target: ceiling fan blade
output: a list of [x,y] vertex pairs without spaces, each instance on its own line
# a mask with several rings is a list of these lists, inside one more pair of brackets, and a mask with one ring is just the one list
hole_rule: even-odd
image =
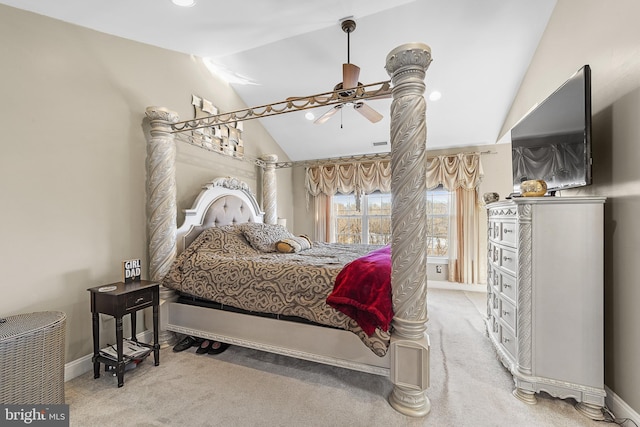
[[358,81],[360,72],[360,68],[356,65],[349,63],[343,63],[343,82],[342,89],[352,89],[358,87]]
[[382,115],[372,108],[363,102],[358,102],[354,104],[354,109],[364,116],[366,118],[373,123],[380,121],[383,117]]
[[327,111],[317,119],[314,122],[314,124],[322,124],[326,122],[327,121],[342,108],[342,104],[339,104],[334,106],[329,110]]

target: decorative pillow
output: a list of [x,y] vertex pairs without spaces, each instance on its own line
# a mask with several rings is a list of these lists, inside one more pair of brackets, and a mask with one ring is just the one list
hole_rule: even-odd
[[296,237],[288,238],[276,242],[276,248],[277,252],[284,253],[293,253],[302,251],[311,248],[311,242],[309,238],[305,235],[301,235]]
[[246,223],[238,226],[242,231],[245,237],[254,249],[263,252],[276,252],[276,242],[284,239],[296,237],[281,225],[275,224],[251,223]]

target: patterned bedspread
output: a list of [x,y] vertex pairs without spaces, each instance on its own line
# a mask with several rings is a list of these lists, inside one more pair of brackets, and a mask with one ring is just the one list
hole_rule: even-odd
[[384,356],[389,346],[390,334],[377,328],[371,336],[367,335],[353,319],[329,306],[325,300],[333,289],[335,278],[345,264],[376,249],[380,246],[331,244],[315,242],[310,249],[295,253],[260,252],[250,245],[238,227],[226,226],[207,229],[183,252],[178,256],[164,280],[163,285],[187,294],[250,311],[295,316],[325,325],[341,328],[353,332],[378,356]]

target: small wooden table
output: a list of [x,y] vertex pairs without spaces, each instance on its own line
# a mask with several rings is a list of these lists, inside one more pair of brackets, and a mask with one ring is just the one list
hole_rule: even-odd
[[[100,378],[100,363],[111,366],[115,366],[118,379],[118,387],[122,387],[124,383],[125,362],[123,355],[123,325],[122,320],[124,315],[130,314],[131,324],[131,339],[136,342],[136,311],[153,306],[153,344],[138,343],[142,345],[153,349],[155,366],[159,365],[158,311],[159,307],[159,283],[144,280],[135,282],[127,283],[119,282],[87,289],[91,292],[91,307],[92,317],[94,354],[92,359],[94,367],[94,378]],[[118,361],[100,355],[100,338],[99,313],[110,315],[116,319],[116,340]]]

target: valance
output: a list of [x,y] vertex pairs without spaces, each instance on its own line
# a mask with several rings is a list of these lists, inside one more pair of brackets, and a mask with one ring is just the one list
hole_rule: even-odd
[[[361,194],[369,194],[375,191],[390,193],[391,179],[390,159],[380,159],[363,162],[328,162],[321,164],[307,167],[306,172],[305,185],[308,195],[315,196],[322,194],[332,196],[337,193],[348,194],[355,193],[358,207]],[[427,189],[432,189],[441,185],[451,192],[460,187],[470,190],[476,188],[481,181],[483,174],[480,158],[480,152],[438,156],[427,159]]]
[[461,187],[468,190],[475,189],[480,183],[483,176],[483,172],[480,157],[480,153],[460,153],[455,155],[439,156],[428,159],[427,172],[427,189],[433,189],[440,185],[449,191],[453,191]]

